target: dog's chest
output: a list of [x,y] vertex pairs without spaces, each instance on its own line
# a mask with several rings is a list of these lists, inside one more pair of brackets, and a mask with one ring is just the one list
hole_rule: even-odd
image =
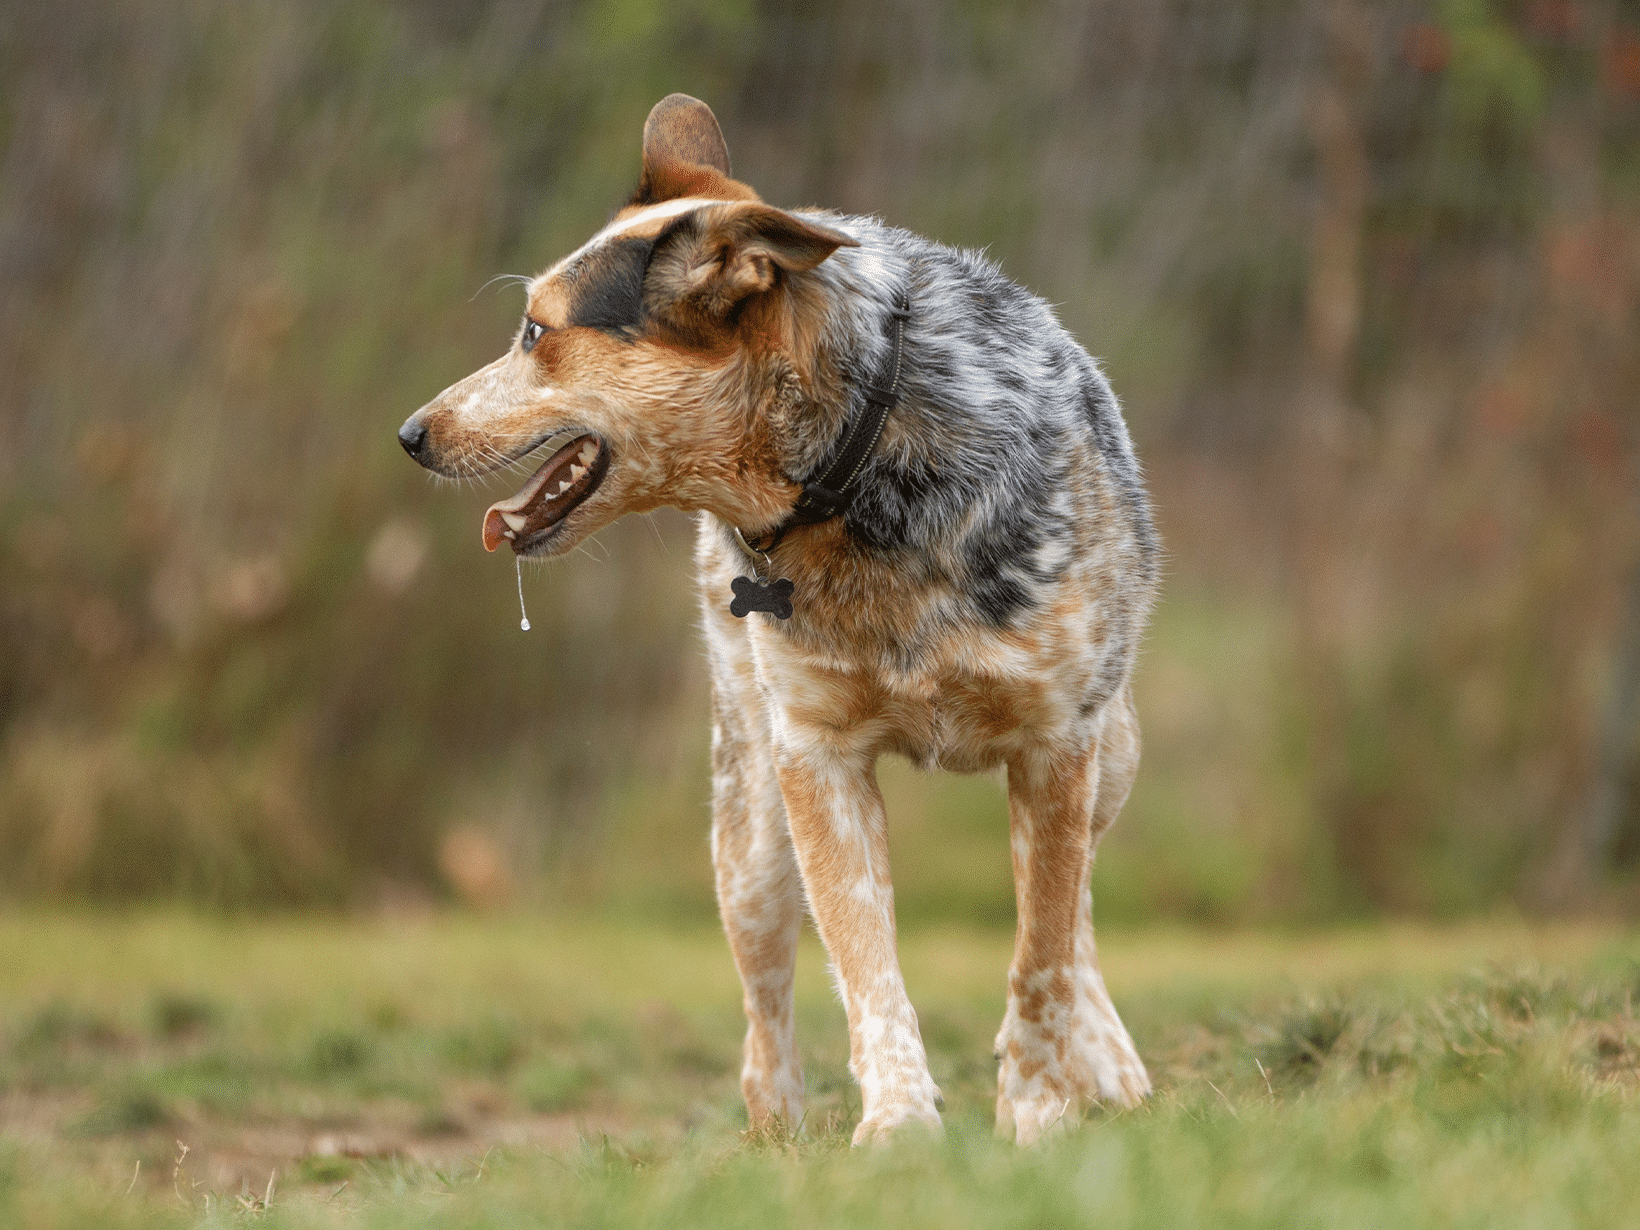
[[1065,680],[1039,672],[965,667],[955,656],[940,655],[921,670],[888,669],[883,663],[818,660],[765,643],[758,664],[762,701],[770,709],[771,727],[795,744],[830,744],[871,755],[894,751],[922,767],[966,772],[983,771],[1005,763],[1013,752],[1028,744],[1058,741],[1079,721],[1074,691]]
[[948,678],[935,685],[926,700],[912,706],[911,720],[898,724],[886,745],[921,766],[961,772],[980,772],[1002,765],[1016,749],[1064,724],[1065,707],[1057,702],[1053,688],[1040,680],[1006,680],[991,678]]

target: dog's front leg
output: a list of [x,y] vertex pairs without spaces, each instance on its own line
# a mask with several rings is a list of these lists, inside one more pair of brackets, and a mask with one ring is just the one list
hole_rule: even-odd
[[708,631],[713,680],[713,809],[712,850],[720,914],[742,984],[748,1027],[744,1043],[741,1085],[750,1124],[756,1129],[779,1123],[794,1131],[802,1119],[803,1078],[794,1040],[794,973],[802,916],[802,893],[780,792],[771,759],[768,723],[745,649],[724,616],[708,607]]
[[[1019,754],[1008,765],[1010,828],[1018,913],[1015,954],[1009,974],[1007,1011],[996,1043],[1000,1062],[997,1107],[997,1131],[1027,1144],[1075,1119],[1086,1102],[1102,1096],[1130,1105],[1147,1089],[1143,1070],[1098,978],[1086,886],[1101,785],[1100,743],[1086,747],[1043,747]],[[1132,773],[1112,773],[1113,814],[1125,795]],[[1115,1075],[1112,1066],[1137,1070]]]
[[863,1113],[852,1140],[859,1145],[912,1122],[939,1128],[938,1093],[929,1072],[916,1017],[908,998],[897,959],[894,910],[882,798],[875,779],[874,758],[834,728],[796,729],[788,723],[775,748],[780,787],[810,909],[829,955],[848,1020],[852,1072],[862,1088]]
[[748,1024],[744,1045],[741,1085],[750,1124],[758,1128],[780,1123],[794,1132],[802,1119],[803,1079],[794,1039],[794,975],[803,899],[778,787],[768,757],[768,741],[747,730],[750,716],[726,705],[720,682],[714,706],[717,711],[713,734],[714,815],[712,845],[719,910],[743,987],[743,1002]]

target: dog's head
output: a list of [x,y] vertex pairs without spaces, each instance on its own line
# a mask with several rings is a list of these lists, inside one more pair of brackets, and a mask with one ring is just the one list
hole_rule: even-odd
[[780,478],[759,410],[770,365],[755,360],[791,351],[798,341],[806,275],[852,238],[763,203],[752,189],[731,178],[728,153],[716,119],[703,102],[675,93],[656,105],[644,127],[642,179],[632,199],[599,234],[529,283],[527,310],[513,345],[502,357],[446,390],[404,423],[398,438],[413,458],[438,474],[471,477],[505,466],[556,440],[562,442],[515,495],[490,507],[484,521],[484,544],[492,552],[505,540],[521,555],[557,555],[623,514],[667,505],[715,511],[737,524],[755,526],[779,519],[791,502],[790,484]]

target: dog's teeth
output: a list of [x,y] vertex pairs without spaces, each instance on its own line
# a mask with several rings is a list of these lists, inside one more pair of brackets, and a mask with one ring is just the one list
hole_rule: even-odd
[[579,459],[583,465],[590,463],[593,458],[597,455],[597,446],[589,441],[580,451],[579,455]]
[[562,495],[570,488],[571,484],[568,480],[561,482],[557,493],[558,495]]
[[572,464],[570,470],[572,481],[578,481],[583,477],[586,472],[585,467],[580,465]]
[[503,537],[510,540],[515,540],[515,532],[510,529],[503,531]]
[[514,531],[522,531],[525,527],[527,520],[525,516],[507,511],[502,511],[502,516],[507,525]]

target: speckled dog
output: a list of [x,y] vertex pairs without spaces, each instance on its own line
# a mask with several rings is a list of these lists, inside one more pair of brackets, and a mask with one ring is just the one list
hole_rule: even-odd
[[[748,1021],[741,1086],[753,1124],[800,1122],[804,1084],[793,1036],[793,967],[805,901],[830,956],[847,1017],[863,1108],[856,1143],[911,1123],[939,1125],[938,1097],[899,967],[877,757],[895,751],[921,766],[971,772],[1006,766],[1018,926],[998,1051],[997,1129],[1028,1144],[1097,1100],[1127,1107],[1149,1092],[1148,1076],[1107,995],[1096,960],[1088,879],[1095,845],[1127,797],[1140,756],[1129,674],[1154,591],[1156,551],[1146,497],[1119,409],[1101,372],[1044,305],[984,260],[866,218],[773,208],[732,177],[720,127],[704,103],[676,94],[657,104],[644,129],[642,182],[605,230],[529,284],[527,316],[509,353],[442,393],[405,423],[400,440],[418,462],[444,475],[478,475],[564,439],[518,494],[487,510],[483,541],[534,558],[562,553],[620,515],[668,504],[699,512],[697,564],[713,687],[714,857],[720,912],[743,984]],[[730,599],[751,591],[753,613],[738,619]]]

